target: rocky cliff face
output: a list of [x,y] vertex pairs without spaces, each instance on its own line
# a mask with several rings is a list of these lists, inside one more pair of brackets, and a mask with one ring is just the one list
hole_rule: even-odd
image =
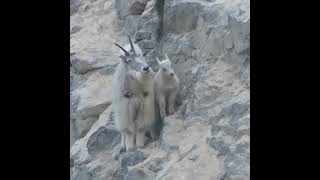
[[[212,180],[240,179],[248,180],[250,169],[250,124],[250,0],[165,0],[163,6],[154,0],[92,0],[88,1],[80,0],[70,0],[71,11],[70,40],[71,45],[70,54],[71,65],[70,70],[71,77],[70,138],[70,168],[71,178],[75,180],[97,179],[168,180],[191,180],[195,179]],[[181,89],[177,103],[178,107],[177,111],[166,119],[163,129],[163,136],[159,142],[149,142],[144,149],[138,149],[132,152],[127,152],[116,157],[115,152],[119,150],[120,134],[115,130],[111,109],[111,81],[114,70],[118,62],[118,49],[112,43],[128,44],[126,35],[130,35],[140,45],[149,64],[156,70],[158,69],[154,57],[168,54],[181,81]],[[163,29],[159,27],[163,18]]]

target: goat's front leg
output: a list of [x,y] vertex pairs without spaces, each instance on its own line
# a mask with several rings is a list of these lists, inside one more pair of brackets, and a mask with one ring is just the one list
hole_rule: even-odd
[[164,120],[166,116],[166,112],[165,97],[163,95],[159,95],[158,100],[159,105],[160,113],[161,118]]
[[150,128],[150,135],[152,140],[156,140],[157,139],[156,135],[156,131],[155,126],[154,124],[152,128]]
[[121,144],[119,154],[121,154],[121,153],[126,151],[126,142],[125,144],[126,140],[125,136],[126,138],[126,136],[124,132],[121,132]]
[[136,134],[136,145],[138,148],[142,148],[144,146],[145,142],[145,130],[143,129],[139,130],[138,130]]
[[169,93],[168,102],[168,108],[169,114],[173,114],[175,111],[175,102],[177,94],[177,91],[172,92],[170,95]]
[[135,135],[134,137],[134,132],[128,131],[127,133],[126,131],[125,138],[125,143],[127,153],[128,151],[132,151],[134,148],[134,141]]

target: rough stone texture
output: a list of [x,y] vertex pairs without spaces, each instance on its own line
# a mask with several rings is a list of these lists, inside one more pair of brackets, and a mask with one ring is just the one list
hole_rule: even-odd
[[[75,70],[79,74],[83,74],[87,72],[98,68],[107,67],[114,67],[117,63],[116,52],[119,50],[112,44],[116,41],[119,41],[117,34],[121,33],[112,25],[115,24],[116,14],[115,12],[111,10],[113,8],[112,1],[103,1],[99,0],[94,2],[87,1],[83,1],[79,9],[88,9],[84,11],[77,10],[79,11],[70,17],[70,25],[72,28],[71,32],[73,32],[70,36],[70,52],[74,54],[72,59],[71,57],[71,63]],[[77,27],[82,27],[82,29],[77,31]]]
[[[98,120],[93,124],[89,132],[82,138],[76,141],[71,148],[70,155],[71,161],[74,162],[74,166],[72,168],[72,174],[71,179],[107,179],[105,178],[113,179],[117,177],[117,173],[121,168],[120,163],[114,159],[111,151],[110,144],[118,144],[120,134],[114,131],[114,124],[111,111],[111,106],[109,106],[100,116]],[[104,139],[97,138],[101,133],[105,133],[108,132],[113,132],[111,133],[103,134],[103,136],[108,135],[113,135],[108,138],[109,142],[103,143],[107,141]]]
[[97,120],[99,116],[111,103],[111,89],[112,75],[106,75],[104,70],[99,71],[95,72],[84,82],[71,92],[71,126],[72,139],[73,141],[79,137],[83,137],[89,130],[93,123]]
[[[221,166],[216,156],[216,151],[207,146],[206,137],[208,137],[208,125],[198,122],[189,127],[185,126],[183,119],[179,113],[166,117],[165,124],[163,131],[162,141],[162,145],[165,150],[170,153],[172,160],[167,164],[163,170],[159,172],[157,178],[162,179],[212,179],[216,178]],[[193,156],[198,156],[197,160],[192,162],[188,159]]]
[[94,154],[99,152],[103,150],[109,150],[113,148],[120,140],[120,135],[115,129],[111,129],[106,127],[100,127],[97,131],[92,134],[89,139],[87,145],[88,151],[90,154]]
[[82,2],[79,0],[70,0],[70,15],[72,15],[78,11],[80,6],[82,5]]
[[111,103],[110,90],[111,81],[115,66],[118,64],[118,57],[119,49],[114,44],[115,41],[121,44],[127,43],[127,37],[123,36],[124,32],[118,23],[117,16],[117,12],[114,4],[112,0],[98,0],[94,1],[72,0],[70,3],[71,16],[70,17],[70,80],[70,94],[71,104],[70,111],[71,115],[70,120],[70,146],[78,139],[84,137],[89,130],[93,123],[97,120],[99,116]]
[[125,168],[127,168],[129,166],[133,166],[145,160],[146,158],[142,151],[137,150],[133,152],[129,152],[125,154],[122,158],[120,162],[121,162],[121,166]]
[[137,169],[135,169],[129,172],[126,175],[124,179],[127,180],[147,180],[152,179],[146,175],[143,170]]
[[176,5],[173,5],[166,9],[164,23],[165,21],[164,27],[164,31],[169,33],[170,32],[177,34],[191,31],[196,29],[199,13],[201,12],[201,8],[203,8],[199,2],[182,2],[180,3],[176,3]]
[[[71,149],[70,156],[71,179],[76,180],[84,179],[141,180],[191,180],[195,179],[212,180],[250,180],[250,4],[249,0],[166,0],[164,6],[164,27],[162,37],[158,40],[160,19],[157,13],[156,0],[97,0],[93,1],[73,0],[70,3],[71,14],[70,35],[70,59],[71,63],[70,72],[71,92],[70,123],[71,127],[70,142]],[[162,137],[158,141],[152,142],[148,141],[145,148],[119,154],[120,144],[120,137],[114,126],[111,109],[111,97],[110,86],[114,69],[118,63],[118,49],[113,45],[114,41],[124,45],[128,42],[126,35],[130,35],[141,47],[142,51],[151,67],[157,70],[156,56],[163,57],[163,53],[167,53],[170,58],[181,83],[177,101],[178,109],[174,114],[167,117],[164,124]]]

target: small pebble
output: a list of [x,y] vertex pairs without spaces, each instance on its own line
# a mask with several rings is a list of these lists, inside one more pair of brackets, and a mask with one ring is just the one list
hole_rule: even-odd
[[198,157],[198,155],[191,155],[187,158],[190,160],[195,161]]

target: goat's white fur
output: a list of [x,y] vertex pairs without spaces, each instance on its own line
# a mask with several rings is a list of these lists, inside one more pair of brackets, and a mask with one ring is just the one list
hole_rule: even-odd
[[[154,77],[154,73],[151,67],[149,67],[149,73],[133,71],[128,68],[124,62],[120,61],[120,62],[116,70],[112,84],[112,105],[114,113],[115,123],[117,129],[121,134],[121,150],[129,151],[136,147],[143,147],[145,142],[145,133],[154,123],[155,118],[154,105],[155,101],[154,96],[154,86],[153,81]],[[142,52],[141,48],[137,45],[133,43],[136,53],[142,57]],[[123,91],[129,91],[133,95],[129,98],[123,96]],[[138,61],[143,61],[145,62],[144,58],[137,58]],[[130,44],[124,47],[126,49],[130,49]],[[144,97],[144,92],[148,92],[148,95]],[[121,50],[122,56],[124,54]]]
[[175,109],[175,102],[176,98],[179,88],[179,79],[175,73],[174,69],[172,67],[171,62],[167,54],[165,54],[165,60],[161,61],[157,58],[156,59],[159,65],[159,69],[154,79],[154,83],[156,102],[158,106],[160,112],[160,116],[164,119],[165,118],[167,114],[166,112],[166,108],[168,108],[168,113],[170,114],[174,113]]

